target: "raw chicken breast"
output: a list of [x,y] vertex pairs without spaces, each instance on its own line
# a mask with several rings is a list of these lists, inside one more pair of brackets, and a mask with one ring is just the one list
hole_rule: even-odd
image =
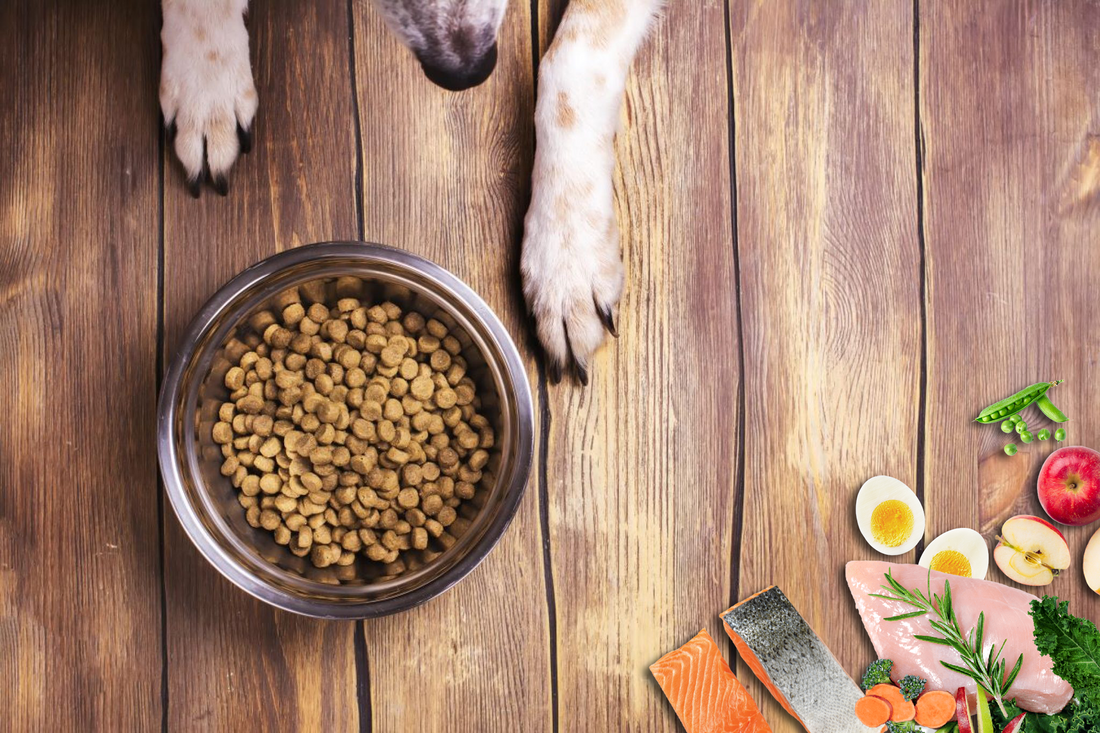
[[[985,612],[984,631],[985,651],[1007,639],[1002,654],[1010,670],[1020,654],[1024,655],[1021,671],[1007,694],[1024,710],[1047,714],[1059,712],[1074,695],[1071,686],[1053,673],[1051,658],[1040,655],[1033,641],[1033,622],[1029,615],[1031,594],[990,581],[957,577],[933,571],[931,575],[931,591],[942,596],[945,579],[950,580],[953,606],[961,627],[967,632],[975,626],[979,613]],[[892,677],[896,680],[912,673],[927,679],[928,688],[953,692],[960,687],[968,688],[972,709],[976,702],[977,685],[972,679],[943,667],[941,660],[963,666],[958,653],[950,647],[916,640],[914,634],[941,636],[930,627],[928,616],[895,621],[884,621],[888,617],[914,611],[913,607],[902,602],[870,597],[870,593],[882,593],[887,570],[905,588],[927,591],[929,570],[919,566],[878,562],[852,561],[846,567],[847,581],[864,625],[879,657],[893,660]]]

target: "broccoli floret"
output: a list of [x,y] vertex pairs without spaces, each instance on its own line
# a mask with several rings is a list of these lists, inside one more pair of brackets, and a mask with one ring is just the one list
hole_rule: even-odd
[[886,730],[890,733],[922,733],[923,729],[912,721],[897,722],[891,721],[886,723]]
[[863,677],[862,684],[863,690],[866,691],[878,684],[893,684],[890,676],[890,672],[893,666],[892,660],[886,659],[878,659],[871,663],[868,667]]
[[920,696],[923,691],[927,681],[914,675],[908,675],[899,680],[898,685],[904,698],[908,701],[913,702]]

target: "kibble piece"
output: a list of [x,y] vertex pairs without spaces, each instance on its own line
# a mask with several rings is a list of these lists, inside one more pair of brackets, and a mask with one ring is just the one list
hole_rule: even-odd
[[441,339],[448,335],[448,331],[445,325],[436,319],[433,318],[427,321],[426,326],[428,333],[437,338],[437,339]]
[[455,406],[457,400],[457,396],[454,389],[447,388],[436,391],[433,397],[435,404],[440,408],[445,410]]
[[398,496],[398,504],[405,509],[410,509],[416,507],[419,503],[420,497],[418,492],[413,488],[408,488],[401,491]]
[[435,385],[429,377],[422,376],[418,376],[411,381],[409,388],[412,396],[421,401],[427,401],[433,396],[435,389]]
[[444,372],[451,366],[451,355],[445,350],[439,349],[432,352],[430,358],[429,362],[433,370],[437,372]]
[[443,499],[437,494],[432,494],[425,497],[420,505],[425,514],[432,517],[436,516],[443,507]]
[[231,425],[227,422],[216,422],[212,431],[212,436],[215,443],[222,444],[227,444],[231,442],[233,438],[233,431]]
[[267,473],[259,478],[259,488],[264,494],[273,495],[279,493],[282,485],[282,481],[278,475],[273,473]]

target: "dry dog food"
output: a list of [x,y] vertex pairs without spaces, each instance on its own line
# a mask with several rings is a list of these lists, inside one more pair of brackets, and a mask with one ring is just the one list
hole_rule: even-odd
[[252,333],[226,346],[231,366],[223,378],[230,400],[222,404],[211,434],[225,458],[220,471],[232,481],[249,525],[272,532],[275,541],[319,568],[335,567],[338,580],[354,579],[357,557],[374,564],[367,576],[394,577],[434,559],[466,532],[493,478],[486,473],[495,438],[461,354],[460,342],[442,322],[402,310],[391,301],[370,306],[347,294],[360,292],[356,278],[340,278],[334,283],[313,283],[281,293],[272,309],[256,313],[249,321]]

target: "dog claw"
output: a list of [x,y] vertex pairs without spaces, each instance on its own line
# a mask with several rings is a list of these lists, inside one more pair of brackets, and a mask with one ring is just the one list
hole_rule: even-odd
[[551,359],[547,364],[548,377],[550,384],[557,385],[562,380],[562,365],[555,360]]
[[187,179],[187,189],[191,196],[196,199],[200,198],[202,185],[204,180],[204,174],[201,170],[196,177]]
[[239,142],[240,152],[246,154],[251,152],[253,145],[253,135],[251,129],[244,129],[238,123],[237,130],[237,134]]
[[597,313],[603,325],[610,335],[615,338],[619,336],[614,319],[610,309],[595,302]]
[[223,197],[227,196],[229,188],[228,180],[225,175],[219,175],[212,178],[211,184],[213,188],[219,195]]
[[587,368],[574,357],[573,364],[576,375],[581,385],[587,387],[589,383],[589,378]]

